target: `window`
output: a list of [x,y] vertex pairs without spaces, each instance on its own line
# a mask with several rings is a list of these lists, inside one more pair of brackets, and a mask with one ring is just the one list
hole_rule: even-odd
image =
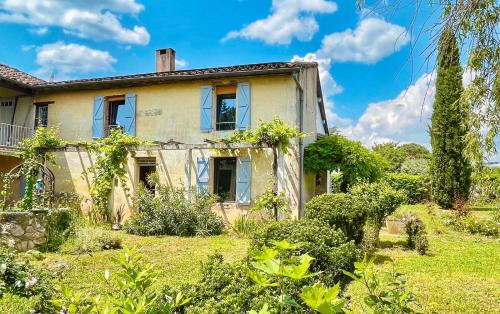
[[36,104],[35,110],[35,128],[42,126],[46,127],[48,124],[48,106],[47,102],[42,104]]
[[236,94],[222,94],[217,96],[217,101],[216,124],[216,131],[234,130],[236,125]]
[[107,100],[107,121],[106,125],[108,134],[109,134],[110,130],[118,128],[123,130],[126,123],[126,118],[125,99],[120,97],[119,99]]
[[236,158],[215,158],[214,161],[215,179],[214,184],[214,188],[215,194],[219,196],[221,201],[236,201]]
[[139,168],[139,178],[138,176],[139,182],[140,182],[149,190],[153,192],[156,190],[155,184],[150,183],[149,176],[152,174],[156,172],[156,159],[154,158],[138,158],[137,161]]

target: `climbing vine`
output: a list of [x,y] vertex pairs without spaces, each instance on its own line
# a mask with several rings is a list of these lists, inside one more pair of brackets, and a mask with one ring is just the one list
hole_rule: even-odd
[[[307,134],[301,133],[297,128],[288,126],[284,121],[277,117],[275,117],[270,121],[259,120],[259,126],[254,130],[235,131],[228,137],[221,140],[224,143],[246,143],[255,146],[267,146],[272,150],[273,154],[273,164],[272,162],[273,178],[272,199],[279,199],[277,176],[278,178],[278,155],[279,151],[287,153],[291,146],[291,140],[295,138],[304,138]],[[273,206],[272,211],[275,218],[277,219],[281,207],[279,202],[267,202]],[[270,195],[267,195],[266,199],[270,199]]]
[[113,186],[114,178],[118,179],[124,191],[128,194],[129,190],[126,184],[126,165],[129,154],[134,155],[134,151],[130,150],[129,147],[144,145],[148,145],[148,143],[144,142],[133,136],[125,134],[119,128],[111,131],[110,135],[94,141],[81,143],[80,144],[86,147],[89,152],[95,156],[95,160],[92,166],[85,171],[83,175],[91,174],[92,186],[91,184],[90,195],[92,199],[92,204],[91,219],[95,222],[110,222],[112,217],[112,213],[109,208],[108,201]]
[[53,154],[49,151],[56,149],[65,147],[68,144],[58,136],[58,130],[55,128],[38,127],[35,131],[33,136],[25,139],[20,143],[20,151],[19,156],[22,160],[22,164],[20,174],[24,176],[26,184],[25,185],[25,192],[20,204],[20,208],[23,210],[30,210],[33,208],[35,200],[35,185],[40,169],[40,164],[47,162],[53,162]]

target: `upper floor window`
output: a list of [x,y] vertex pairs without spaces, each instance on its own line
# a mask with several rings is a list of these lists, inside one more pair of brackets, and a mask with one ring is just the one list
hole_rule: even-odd
[[106,125],[108,133],[113,129],[121,129],[123,130],[126,123],[126,118],[125,97],[118,97],[120,98],[115,98],[107,101],[107,118]]
[[236,122],[236,94],[221,94],[217,96],[216,122],[216,130],[219,131],[231,130],[235,130]]
[[41,126],[46,127],[48,124],[48,104],[46,103],[38,103],[40,104],[35,104],[35,128],[37,128]]

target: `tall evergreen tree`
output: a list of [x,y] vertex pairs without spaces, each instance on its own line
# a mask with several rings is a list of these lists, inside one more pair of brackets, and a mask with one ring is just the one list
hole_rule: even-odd
[[467,106],[460,99],[463,92],[462,77],[462,69],[460,63],[458,46],[454,33],[450,30],[442,33],[439,43],[436,93],[430,133],[433,152],[431,165],[432,175],[432,192],[434,201],[443,208],[450,208],[455,202],[468,200],[471,181],[471,167],[464,155],[465,145],[465,136],[467,132],[466,121],[469,111]]

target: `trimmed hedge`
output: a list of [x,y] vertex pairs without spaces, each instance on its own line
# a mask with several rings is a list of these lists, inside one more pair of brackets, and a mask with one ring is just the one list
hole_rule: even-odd
[[402,173],[388,173],[384,176],[383,180],[389,184],[394,189],[403,191],[405,194],[407,199],[406,201],[410,204],[415,204],[421,202],[429,197],[430,189],[430,183],[429,178],[424,176],[414,175]]
[[334,194],[325,194],[314,197],[305,205],[305,218],[316,219],[328,223],[330,227],[337,228],[343,231],[346,236],[349,240],[353,240],[357,243],[360,243],[363,237],[363,227],[366,220],[366,201],[359,196],[345,193],[336,193]]

